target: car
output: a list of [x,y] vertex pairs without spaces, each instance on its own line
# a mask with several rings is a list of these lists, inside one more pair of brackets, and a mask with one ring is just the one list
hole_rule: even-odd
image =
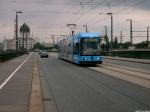
[[37,53],[41,54],[43,52],[41,50]]
[[42,51],[40,55],[41,58],[45,57],[48,58],[49,57],[48,52],[44,51]]

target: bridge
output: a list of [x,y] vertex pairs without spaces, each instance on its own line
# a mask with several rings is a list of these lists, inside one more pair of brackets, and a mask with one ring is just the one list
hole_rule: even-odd
[[39,54],[35,52],[32,52],[28,55],[23,55],[5,62],[0,63],[0,112],[150,112],[150,60],[128,58],[112,57],[105,56],[103,64],[94,66],[80,66],[58,59],[57,53],[49,53],[49,58],[40,58]]

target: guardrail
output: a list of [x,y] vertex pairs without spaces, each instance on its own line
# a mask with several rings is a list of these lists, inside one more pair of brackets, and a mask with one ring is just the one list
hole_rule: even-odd
[[145,59],[150,59],[150,50],[113,50],[115,51],[110,52],[112,51],[103,51],[101,52],[103,56],[115,56],[128,58],[132,58]]
[[0,62],[3,62],[11,59],[22,55],[26,53],[27,52],[22,51],[18,51],[18,53],[17,53],[14,51],[7,51],[5,52],[0,52]]

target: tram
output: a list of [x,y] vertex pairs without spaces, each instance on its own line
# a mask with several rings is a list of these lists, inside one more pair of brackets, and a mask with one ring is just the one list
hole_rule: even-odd
[[95,33],[91,32],[85,33],[84,31],[73,36],[66,37],[59,41],[59,45],[58,56],[61,60],[62,59],[81,65],[79,64],[94,64],[94,65],[98,64],[102,64],[103,57],[101,56],[100,49],[100,42],[101,38],[100,33]]

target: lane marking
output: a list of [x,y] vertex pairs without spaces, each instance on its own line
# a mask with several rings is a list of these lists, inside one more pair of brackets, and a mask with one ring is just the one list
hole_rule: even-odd
[[16,70],[15,69],[13,73],[11,73],[11,74],[0,86],[0,91],[8,82],[15,74],[22,66],[26,63],[31,56],[32,55],[29,56],[18,66]]

